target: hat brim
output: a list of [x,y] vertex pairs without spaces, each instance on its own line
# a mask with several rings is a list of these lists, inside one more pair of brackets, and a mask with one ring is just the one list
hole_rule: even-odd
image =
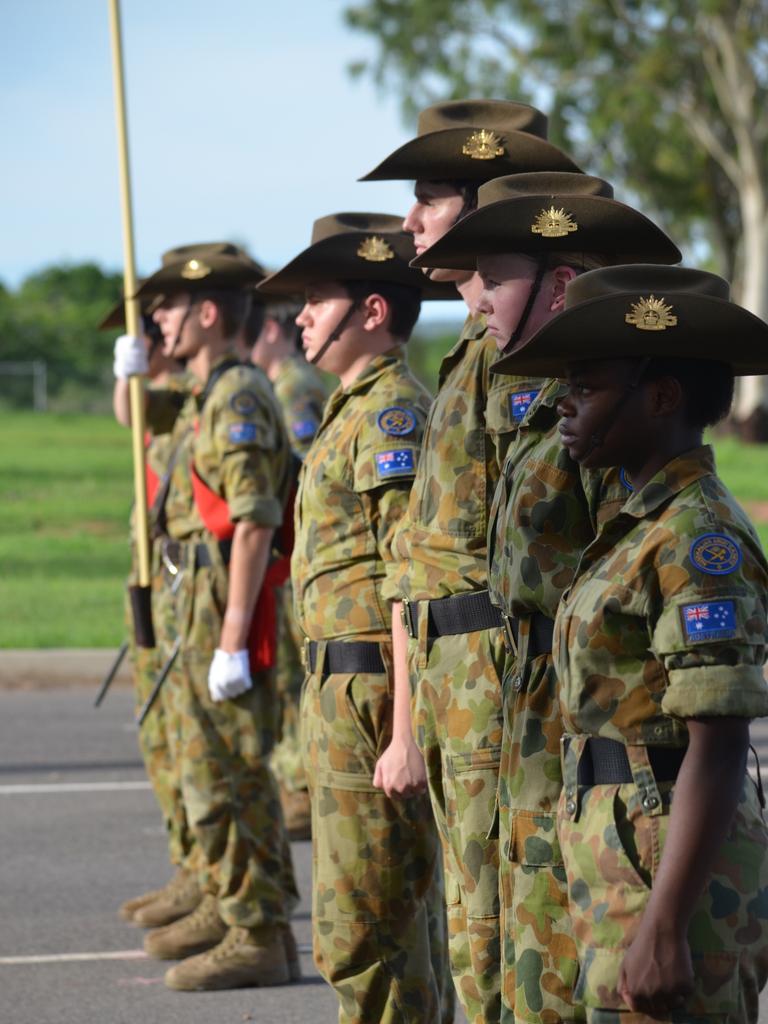
[[[478,256],[505,253],[541,254],[561,251],[602,254],[615,263],[652,263],[675,264],[683,258],[680,250],[663,231],[642,213],[616,200],[598,196],[522,195],[498,201],[472,212],[456,224],[432,246],[411,261],[413,267],[475,270]],[[532,226],[543,211],[551,206],[564,208],[577,227],[576,231],[560,237],[546,237],[532,231]]]
[[254,286],[263,279],[263,272],[239,261],[221,258],[206,260],[209,270],[204,276],[192,278],[181,273],[187,265],[187,261],[162,267],[144,281],[133,297],[138,299],[176,293],[205,291],[210,290],[235,291]]
[[[355,256],[356,245],[349,245],[349,235],[336,235],[317,242],[304,250],[282,268],[263,280],[256,289],[258,293],[277,296],[303,294],[306,287],[313,283],[328,281],[363,280],[390,282],[413,288],[421,292],[423,300],[451,300],[461,298],[454,284],[434,282],[423,273],[410,267],[407,262],[413,251],[398,253],[400,260],[367,261]],[[354,242],[358,245],[364,235],[355,235]],[[396,249],[398,243],[387,238],[388,243]]]
[[731,366],[735,376],[768,374],[768,324],[735,303],[702,294],[669,293],[664,299],[677,319],[676,325],[660,330],[642,330],[624,319],[641,297],[636,291],[597,297],[583,302],[554,316],[528,341],[515,350],[505,354],[491,366],[492,373],[554,377],[564,376],[567,366],[578,362],[605,359],[650,357],[715,361]]
[[470,126],[427,133],[408,141],[383,160],[378,166],[358,180],[363,181],[394,180],[449,180],[486,181],[503,175],[535,171],[582,171],[568,155],[551,143],[531,133],[515,130],[495,133],[501,138],[505,151],[503,155],[489,159],[477,159],[464,154],[461,150],[474,130]]

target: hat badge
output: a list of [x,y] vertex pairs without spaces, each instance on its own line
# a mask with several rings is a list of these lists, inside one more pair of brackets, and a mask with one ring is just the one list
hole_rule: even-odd
[[189,280],[198,280],[207,276],[211,273],[211,269],[204,261],[193,258],[186,262],[180,272],[182,278]]
[[578,230],[578,225],[563,208],[556,209],[553,204],[549,209],[542,209],[531,226],[531,232],[549,238],[557,238],[564,237]]
[[373,235],[366,238],[360,245],[357,250],[357,256],[369,262],[384,262],[395,257],[395,253],[386,241],[380,237]]
[[631,304],[631,312],[625,315],[625,322],[632,325],[641,330],[652,331],[662,331],[677,325],[677,316],[672,315],[672,305],[665,303],[664,299],[657,298],[652,294],[646,298],[640,298],[638,302]]
[[462,148],[462,154],[477,160],[490,160],[503,155],[506,151],[501,143],[502,139],[491,130],[481,129],[471,134]]

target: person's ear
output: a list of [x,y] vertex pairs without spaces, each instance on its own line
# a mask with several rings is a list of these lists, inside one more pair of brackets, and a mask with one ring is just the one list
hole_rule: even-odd
[[259,338],[259,340],[270,346],[277,344],[281,336],[281,329],[277,320],[272,317],[266,316]]
[[215,302],[209,299],[204,299],[199,303],[198,310],[198,317],[201,327],[208,329],[214,326],[220,318],[220,314],[219,309]]
[[673,376],[664,376],[649,382],[650,391],[649,395],[651,415],[664,417],[672,415],[679,411],[683,404],[684,400],[683,390],[678,379]]
[[577,271],[572,267],[565,265],[561,265],[554,268],[551,277],[551,292],[549,309],[553,312],[558,312],[564,307],[565,299],[565,291],[567,286],[577,275]]
[[366,297],[363,307],[364,320],[363,325],[365,330],[372,331],[385,325],[389,317],[390,309],[389,304],[385,298],[377,293],[372,293]]

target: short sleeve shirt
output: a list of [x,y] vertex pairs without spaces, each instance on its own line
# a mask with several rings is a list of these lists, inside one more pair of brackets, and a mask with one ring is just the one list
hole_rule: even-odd
[[420,453],[420,446],[430,402],[428,391],[412,375],[399,348],[374,359],[359,378],[346,388],[339,387],[329,398],[319,431],[302,467],[296,504],[294,554],[291,562],[296,617],[304,633],[313,640],[359,637],[375,641],[389,637],[392,612],[381,588],[391,558],[394,531],[405,512]]
[[700,716],[754,717],[768,714],[768,690],[762,673],[768,640],[767,609],[768,566],[757,537],[746,516],[714,472],[714,459],[710,448],[701,448],[677,457],[640,490],[632,494],[618,515],[604,523],[597,537],[584,554],[575,582],[561,603],[556,622],[554,656],[561,687],[561,708],[568,731],[614,739],[630,744],[685,745],[685,718]]
[[501,462],[523,416],[540,387],[540,380],[491,374],[490,368],[500,355],[494,339],[486,334],[484,317],[469,316],[457,344],[442,361],[438,394],[433,404],[424,435],[422,454],[406,515],[394,541],[397,560],[389,573],[386,592],[393,599],[434,599],[486,588],[488,511],[500,473]]

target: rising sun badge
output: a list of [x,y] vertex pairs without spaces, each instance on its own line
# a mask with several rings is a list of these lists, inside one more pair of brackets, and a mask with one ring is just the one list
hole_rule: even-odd
[[563,208],[557,209],[552,205],[550,208],[541,211],[531,226],[531,232],[549,238],[555,238],[564,237],[578,230],[578,225]]
[[195,259],[189,259],[180,272],[182,278],[189,280],[198,280],[208,276],[211,272],[211,268],[201,260]]
[[357,256],[369,262],[383,262],[394,258],[394,252],[387,242],[375,235],[366,238],[360,245],[357,250]]
[[652,331],[662,331],[677,325],[677,317],[671,314],[673,307],[665,303],[663,299],[651,295],[647,298],[640,298],[638,302],[631,304],[631,312],[625,315],[625,322],[632,325],[641,330]]
[[493,131],[482,129],[470,135],[462,149],[462,153],[472,159],[481,160],[490,160],[503,155],[505,151],[500,138]]

